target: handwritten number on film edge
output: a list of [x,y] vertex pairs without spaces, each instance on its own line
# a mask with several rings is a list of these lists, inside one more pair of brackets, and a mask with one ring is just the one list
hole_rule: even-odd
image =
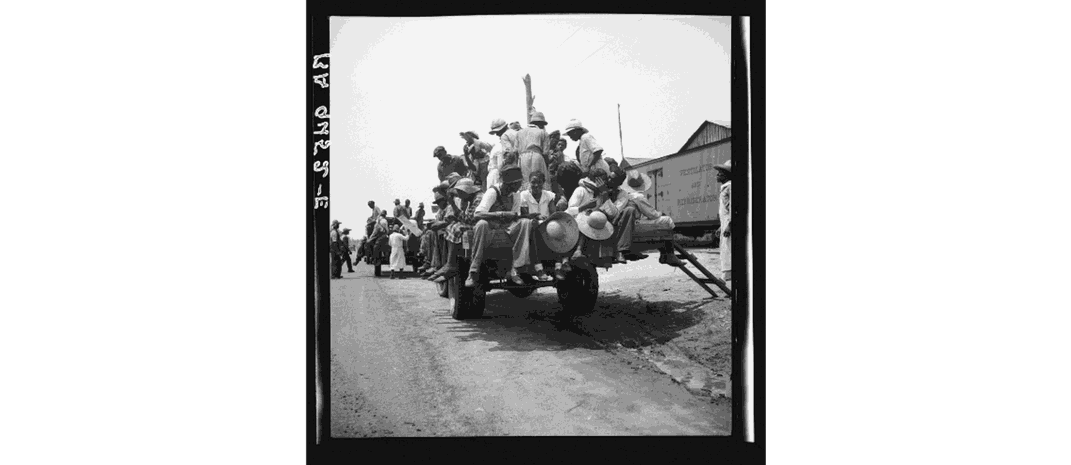
[[[329,204],[329,200],[328,196],[322,195],[322,184],[318,184],[314,201],[314,208],[327,208]],[[327,178],[329,174],[329,161],[313,161],[313,171],[317,173],[322,171],[322,177]],[[313,69],[328,69],[330,65],[320,60],[324,59],[329,59],[329,53],[314,56],[312,65]],[[320,149],[327,151],[330,145],[330,140],[325,138],[314,141],[313,151],[312,155],[315,156],[319,154]],[[329,84],[328,79],[329,73],[324,73],[313,77],[313,82],[319,85],[321,89],[328,88]],[[326,105],[322,105],[317,107],[314,113],[315,117],[321,119],[329,119],[328,109]],[[320,128],[312,133],[315,135],[329,135],[328,128],[329,122],[323,121],[316,124]]]

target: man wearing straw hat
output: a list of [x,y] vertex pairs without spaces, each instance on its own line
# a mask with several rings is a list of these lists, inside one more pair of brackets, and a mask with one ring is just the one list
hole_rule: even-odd
[[572,119],[561,132],[574,141],[578,142],[576,157],[580,168],[585,175],[589,174],[591,170],[598,168],[607,173],[610,172],[609,166],[603,158],[603,149],[589,132],[582,124],[580,120]]
[[489,156],[488,169],[488,175],[483,185],[486,187],[495,186],[500,182],[500,171],[502,166],[515,164],[515,159],[517,155],[516,142],[516,137],[517,131],[509,128],[504,119],[496,118],[490,124],[491,129],[489,134],[498,136],[498,140],[493,146]]
[[330,238],[330,247],[332,258],[331,262],[332,266],[331,275],[331,279],[340,279],[342,276],[342,263],[343,259],[342,254],[342,242],[339,230],[340,221],[333,220],[331,225]]
[[732,265],[731,254],[731,160],[722,165],[715,166],[717,173],[717,181],[721,183],[719,199],[719,220],[721,224],[720,231],[722,236],[719,245],[719,252],[721,260],[721,267],[724,281],[729,285],[731,281],[731,271]]
[[547,123],[542,112],[535,112],[531,118],[531,122],[528,127],[521,130],[517,133],[517,147],[519,154],[519,165],[522,171],[522,178],[521,191],[527,191],[530,177],[534,172],[542,172],[546,177],[549,173],[547,162],[551,148],[549,135],[543,128]]
[[485,185],[488,173],[488,167],[490,154],[493,148],[491,144],[479,140],[478,134],[474,131],[467,131],[459,133],[466,143],[463,148],[463,155],[469,171],[469,175],[481,189]]
[[[644,229],[655,229],[661,231],[673,231],[675,224],[671,218],[650,205],[645,192],[649,190],[653,183],[649,176],[636,170],[629,170],[627,174],[627,180],[621,187],[628,199],[628,205],[640,213],[636,221],[637,226],[643,225]],[[683,263],[676,257],[671,243],[667,242],[660,249],[660,257],[659,262],[673,266],[679,266]]]
[[465,283],[465,287],[474,287],[479,279],[479,273],[487,246],[490,240],[491,229],[504,229],[513,245],[513,263],[508,278],[515,284],[524,286],[525,282],[519,275],[518,270],[539,263],[536,253],[535,236],[535,224],[532,219],[539,213],[532,213],[527,218],[520,216],[520,203],[516,194],[521,184],[521,169],[515,165],[506,165],[501,171],[501,184],[489,188],[482,196],[479,204],[474,211],[474,218],[478,221],[473,228],[472,259],[468,278]]

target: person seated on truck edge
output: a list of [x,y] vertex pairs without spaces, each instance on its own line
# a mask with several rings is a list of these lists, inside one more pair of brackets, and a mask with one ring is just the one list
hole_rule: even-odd
[[570,198],[566,212],[575,217],[581,230],[581,234],[576,248],[572,256],[564,260],[563,267],[573,263],[583,263],[595,258],[611,258],[616,256],[616,243],[611,242],[605,233],[614,229],[609,222],[618,212],[614,203],[610,200],[608,191],[605,187],[609,177],[606,172],[599,168],[592,169],[586,179],[582,179]]
[[479,273],[490,237],[492,229],[504,229],[512,243],[513,261],[508,278],[515,284],[524,286],[525,282],[518,274],[518,269],[539,263],[535,243],[535,223],[531,220],[539,214],[531,212],[527,218],[520,215],[520,204],[517,192],[522,180],[520,167],[515,165],[504,165],[501,174],[501,185],[489,187],[483,195],[479,204],[475,209],[473,218],[477,220],[473,229],[472,260],[468,278],[465,283],[465,287],[474,287],[479,279]]
[[617,213],[610,220],[614,227],[614,234],[613,238],[617,246],[614,262],[620,264],[627,263],[627,260],[639,260],[647,257],[648,255],[631,252],[632,236],[638,215],[637,208],[631,204],[628,195],[620,188],[627,178],[627,174],[614,163],[611,167],[611,174],[606,185],[609,200],[614,203]]
[[434,273],[446,264],[447,243],[445,239],[445,228],[455,221],[457,216],[456,206],[452,205],[452,199],[447,191],[462,177],[458,173],[450,173],[447,178],[433,189],[437,204],[441,204],[435,220],[429,228],[434,233],[431,245],[431,258],[430,265],[421,275],[427,280],[432,280]]
[[434,198],[433,202],[437,210],[433,219],[425,231],[425,233],[422,237],[422,248],[426,248],[424,259],[424,265],[418,271],[425,279],[441,266],[439,247],[445,245],[442,244],[443,236],[443,229],[448,224],[445,220],[447,212],[447,201],[446,190],[443,185],[438,185],[432,189]]
[[[675,227],[673,220],[667,215],[655,209],[649,202],[645,193],[653,184],[650,177],[636,170],[629,170],[627,174],[628,179],[621,187],[628,199],[628,205],[634,207],[640,215],[636,222],[640,224],[652,224],[660,231],[672,232]],[[660,257],[659,262],[673,266],[681,266],[682,262],[676,257],[671,241],[667,241],[660,248]]]
[[480,189],[471,178],[461,178],[454,182],[447,192],[447,203],[449,210],[445,217],[449,223],[444,229],[444,244],[447,251],[442,255],[443,261],[442,266],[427,279],[442,283],[458,274],[457,258],[463,254],[464,235],[471,229],[474,222],[471,218],[471,211],[474,210],[480,196]]
[[375,201],[368,201],[368,205],[372,210],[372,215],[367,219],[366,224],[366,236],[371,236],[374,226],[380,215],[381,210],[375,205]]
[[[564,210],[566,205],[565,200],[560,195],[543,190],[546,176],[540,171],[535,171],[530,176],[528,190],[521,191],[519,195],[522,217],[526,210],[530,213],[537,213],[535,226],[544,221],[555,211]],[[553,279],[545,273],[541,262],[536,261],[534,265],[536,279],[540,281],[549,281]],[[556,268],[561,266],[556,264]]]

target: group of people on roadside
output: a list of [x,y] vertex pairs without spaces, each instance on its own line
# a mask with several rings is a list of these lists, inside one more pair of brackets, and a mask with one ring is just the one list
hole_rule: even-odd
[[[632,251],[632,234],[636,225],[644,223],[655,229],[673,231],[673,220],[651,206],[645,193],[652,185],[649,177],[604,157],[604,150],[579,120],[572,120],[560,131],[546,132],[547,121],[541,112],[533,112],[528,127],[511,126],[501,118],[491,121],[489,134],[497,139],[493,144],[482,140],[474,130],[458,133],[465,142],[460,155],[450,155],[442,145],[434,149],[440,183],[432,189],[437,212],[421,242],[424,264],[418,270],[425,279],[441,282],[466,271],[465,286],[474,287],[481,279],[481,268],[488,246],[496,240],[507,240],[511,244],[513,257],[508,279],[518,285],[525,284],[524,276],[536,281],[565,280],[573,267],[594,263],[623,263],[648,257]],[[681,264],[668,241],[661,248],[661,262],[676,266]],[[456,258],[467,253],[472,261],[469,270],[458,270]],[[574,154],[567,155],[567,138],[578,144]],[[553,271],[544,270],[543,261],[555,263]]]

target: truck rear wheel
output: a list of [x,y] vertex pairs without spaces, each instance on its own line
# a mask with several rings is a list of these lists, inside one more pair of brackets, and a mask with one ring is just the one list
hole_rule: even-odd
[[[458,273],[457,275],[447,280],[451,310],[451,315],[455,320],[477,319],[482,317],[485,307],[486,290],[483,282],[478,282],[476,286],[471,288],[464,285],[468,273]],[[459,263],[459,269],[467,270],[469,265],[467,260],[455,258]]]
[[593,268],[589,269],[574,267],[567,275],[566,280],[556,284],[559,301],[565,311],[576,314],[589,312],[594,308],[598,295],[599,284],[597,271]]

